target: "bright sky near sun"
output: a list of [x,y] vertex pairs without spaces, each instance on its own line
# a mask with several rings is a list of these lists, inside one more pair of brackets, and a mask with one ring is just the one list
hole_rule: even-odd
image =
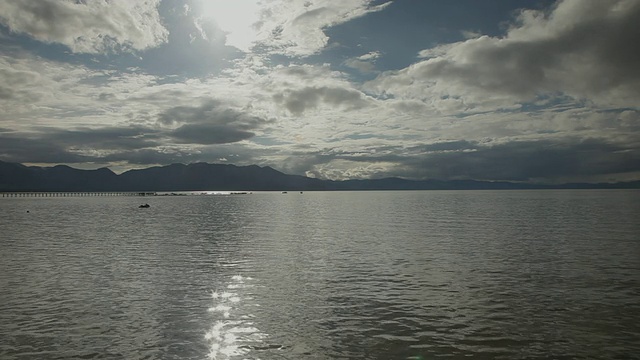
[[219,26],[222,31],[226,33],[226,44],[237,48],[246,52],[250,51],[251,46],[257,37],[257,32],[253,25],[257,22],[259,9],[258,1],[252,0],[211,0],[202,2],[203,10],[202,15],[205,19],[210,18]]
[[465,179],[540,182],[640,180],[640,25],[640,1],[634,0],[449,0],[184,0],[0,0],[0,160],[49,166],[59,163],[81,168],[109,167],[116,171],[175,163],[200,162],[269,165],[283,172],[330,179],[397,177],[416,179]]

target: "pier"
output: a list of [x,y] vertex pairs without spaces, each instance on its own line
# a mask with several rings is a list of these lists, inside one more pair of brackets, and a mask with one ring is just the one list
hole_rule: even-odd
[[154,192],[42,192],[34,191],[32,192],[0,192],[1,197],[94,197],[117,196],[154,196],[157,194]]

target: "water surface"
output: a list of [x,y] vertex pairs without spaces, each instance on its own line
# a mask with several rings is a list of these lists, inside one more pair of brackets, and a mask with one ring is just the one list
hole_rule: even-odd
[[[0,198],[0,359],[128,358],[132,359],[430,359],[434,358],[521,359],[640,358],[640,191],[457,191],[261,193],[227,196],[29,198]],[[139,203],[150,203],[149,209],[138,209]]]

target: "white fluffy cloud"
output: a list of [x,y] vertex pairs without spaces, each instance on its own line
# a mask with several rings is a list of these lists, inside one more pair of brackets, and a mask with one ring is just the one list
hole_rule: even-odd
[[363,73],[369,73],[375,71],[375,61],[381,56],[381,52],[375,51],[360,56],[358,57],[349,59],[344,62],[344,65],[348,66],[348,67],[356,69]]
[[390,2],[379,5],[372,5],[373,0],[311,0],[199,0],[196,4],[196,24],[200,29],[205,22],[210,21],[225,34],[225,41],[227,45],[233,46],[247,53],[254,51],[261,53],[280,54],[295,57],[303,57],[318,53],[328,45],[329,39],[325,32],[327,28],[344,23],[372,12],[383,10]]
[[326,28],[346,22],[369,13],[384,9],[390,2],[374,6],[372,0],[318,0],[314,1],[294,0],[265,0],[261,9],[259,21],[254,25],[256,30],[256,44],[267,48],[273,53],[280,53],[292,56],[307,56],[318,52],[326,46],[329,40],[324,32]]
[[124,1],[104,0],[79,1],[65,0],[0,0],[0,22],[14,32],[25,34],[41,42],[63,44],[76,53],[100,53],[120,47],[126,49],[142,50],[156,46],[166,41],[168,34],[161,22],[157,8],[161,0],[128,0]]
[[601,107],[635,107],[640,96],[640,49],[637,45],[640,41],[640,2],[633,0],[566,0],[561,2],[550,12],[524,10],[504,37],[484,36],[423,51],[419,54],[424,59],[402,70],[385,73],[367,85],[368,89],[379,94],[424,101],[445,112],[469,112],[511,107],[516,104],[534,101],[541,97],[565,95],[579,101],[589,101]]

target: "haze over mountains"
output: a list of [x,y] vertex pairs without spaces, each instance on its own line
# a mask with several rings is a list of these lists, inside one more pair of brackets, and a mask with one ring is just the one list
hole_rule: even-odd
[[0,191],[185,191],[208,190],[247,190],[251,191],[288,190],[377,190],[500,189],[587,188],[640,188],[640,181],[621,183],[547,185],[503,182],[492,182],[468,180],[454,180],[450,181],[434,180],[415,181],[398,178],[336,181],[316,179],[302,176],[285,174],[270,167],[250,166],[239,166],[224,164],[195,163],[187,165],[179,164],[128,171],[118,175],[107,168],[92,170],[77,169],[64,165],[49,167],[36,167],[0,161]]

